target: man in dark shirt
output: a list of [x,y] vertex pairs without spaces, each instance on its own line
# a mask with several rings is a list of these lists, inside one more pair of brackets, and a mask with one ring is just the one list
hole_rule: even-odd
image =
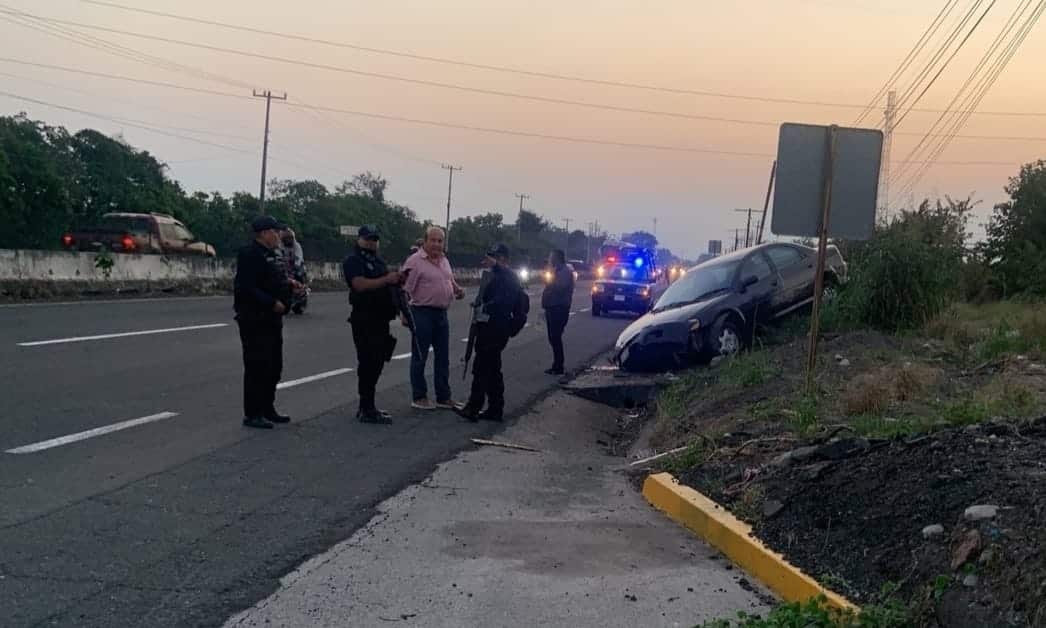
[[280,231],[284,226],[272,217],[263,216],[253,220],[254,241],[239,251],[234,284],[234,305],[243,351],[244,373],[244,425],[251,428],[272,429],[274,423],[289,423],[291,418],[279,414],[274,407],[276,388],[282,373],[282,320],[292,291],[286,275],[274,251],[280,244]]
[[349,289],[349,298],[352,310],[349,320],[358,357],[357,373],[358,377],[359,409],[357,417],[361,422],[387,424],[392,422],[388,413],[378,410],[375,403],[376,387],[385,363],[390,359],[396,339],[390,334],[389,323],[399,313],[394,291],[399,289],[402,274],[389,271],[385,262],[378,257],[380,234],[374,226],[361,226],[355,250],[343,261],[343,273]]
[[[508,266],[509,250],[504,244],[496,244],[487,253],[483,264],[489,268],[490,276],[485,278],[473,306],[476,327],[475,352],[471,393],[467,403],[456,410],[461,416],[472,422],[481,420],[502,421],[504,408],[504,381],[502,371],[502,354],[511,336],[512,317],[521,287],[518,277]],[[488,408],[482,412],[485,402]]]
[[564,371],[563,333],[568,322],[575,285],[572,269],[566,264],[564,251],[557,249],[551,252],[548,262],[551,268],[552,275],[542,294],[542,306],[545,311],[548,337],[553,353],[553,365],[545,373],[551,375],[562,375]]

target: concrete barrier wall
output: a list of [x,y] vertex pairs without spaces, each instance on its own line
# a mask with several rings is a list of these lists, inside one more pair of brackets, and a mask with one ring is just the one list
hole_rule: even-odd
[[[155,255],[112,254],[113,265],[109,277],[96,264],[97,255],[91,252],[45,251],[33,250],[0,250],[0,281],[114,281],[118,282],[208,280],[230,280],[235,272],[235,260],[194,257],[170,257]],[[308,267],[311,279],[319,281],[343,281],[340,263],[309,262]],[[477,279],[481,271],[477,269],[458,269],[455,274],[464,279]]]

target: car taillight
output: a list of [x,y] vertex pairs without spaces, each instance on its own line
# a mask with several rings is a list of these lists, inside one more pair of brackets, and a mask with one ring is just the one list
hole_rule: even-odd
[[131,251],[136,248],[136,244],[133,238],[129,235],[125,235],[121,241],[122,246],[125,251]]
[[71,247],[74,242],[74,237],[70,234],[64,234],[61,239],[63,246],[67,247]]

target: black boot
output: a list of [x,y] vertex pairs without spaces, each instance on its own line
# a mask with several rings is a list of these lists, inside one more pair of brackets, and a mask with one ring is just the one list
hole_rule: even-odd
[[243,419],[243,426],[258,429],[273,429],[274,427],[273,423],[262,417],[247,417]]

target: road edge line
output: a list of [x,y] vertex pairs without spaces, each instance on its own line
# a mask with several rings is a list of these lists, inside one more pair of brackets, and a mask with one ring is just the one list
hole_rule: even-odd
[[728,510],[694,489],[680,484],[671,473],[650,474],[643,483],[642,494],[649,503],[726,555],[731,561],[757,579],[787,602],[803,602],[823,594],[830,607],[840,610],[856,612],[860,609],[844,597],[826,588],[791,564],[780,554],[770,549],[751,534],[751,526],[734,517]]

